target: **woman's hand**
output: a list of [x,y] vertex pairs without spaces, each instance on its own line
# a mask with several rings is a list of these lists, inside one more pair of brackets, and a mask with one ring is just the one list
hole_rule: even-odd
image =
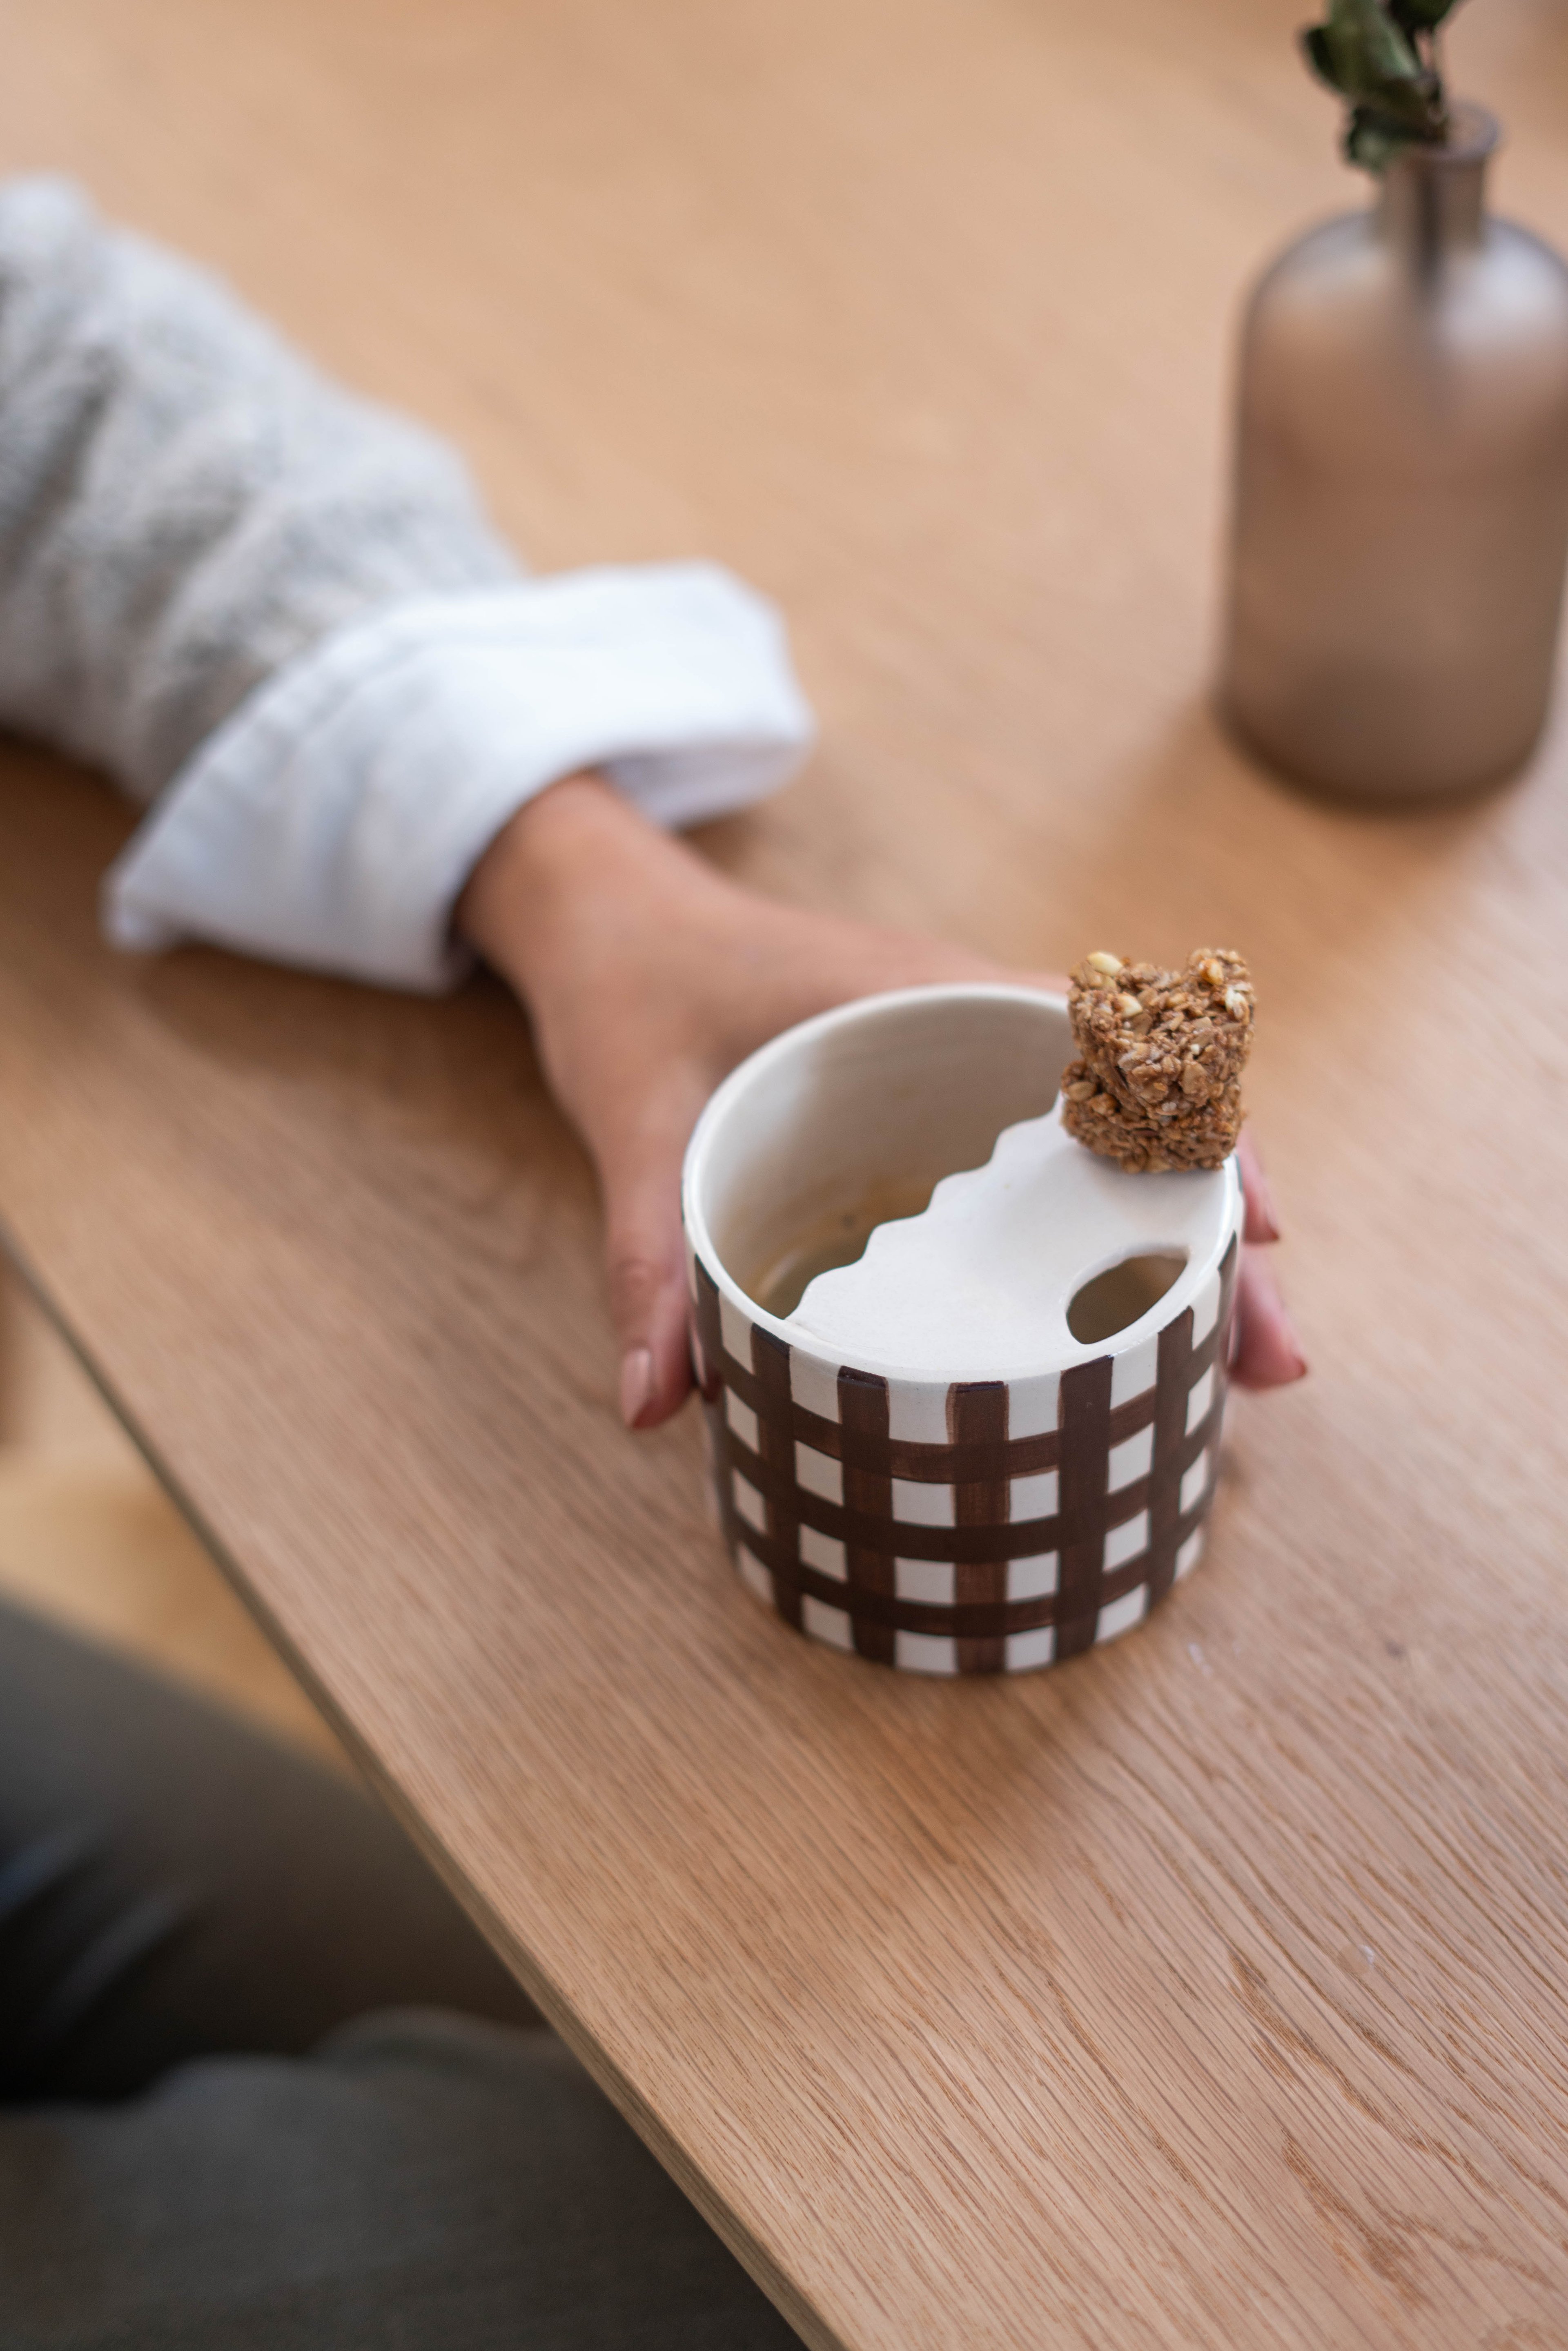
[[1270,1265],[1259,1252],[1280,1239],[1270,1191],[1249,1134],[1243,1133],[1239,1150],[1246,1207],[1229,1377],[1239,1385],[1259,1389],[1289,1384],[1303,1376],[1308,1367],[1301,1343],[1281,1297]]
[[[1009,973],[986,959],[940,943],[777,904],[738,886],[652,826],[602,780],[584,775],[566,779],[524,806],[477,864],[457,909],[460,929],[524,999],[550,1087],[592,1153],[602,1189],[611,1307],[622,1351],[620,1404],[629,1426],[653,1428],[677,1409],[691,1385],[679,1186],[685,1147],[707,1095],[745,1056],[793,1023],[856,997],[923,983],[1017,979],[1065,991],[1064,980]],[[1243,1146],[1249,1212],[1233,1375],[1246,1384],[1267,1387],[1301,1376],[1305,1362],[1258,1247],[1277,1238],[1266,1186],[1249,1146]]]

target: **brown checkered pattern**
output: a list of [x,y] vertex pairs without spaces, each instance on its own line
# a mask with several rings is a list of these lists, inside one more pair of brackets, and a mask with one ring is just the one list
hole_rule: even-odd
[[[748,1362],[727,1347],[718,1290],[699,1260],[694,1270],[699,1365],[726,1541],[741,1576],[796,1627],[875,1660],[940,1673],[1019,1670],[1070,1658],[1138,1620],[1197,1560],[1212,1490],[1239,1252],[1234,1238],[1222,1264],[1218,1313],[1197,1345],[1190,1307],[1159,1334],[1154,1384],[1113,1405],[1114,1357],[1107,1354],[1061,1374],[1055,1428],[1010,1438],[1008,1383],[954,1384],[947,1392],[946,1445],[893,1438],[886,1380],[846,1366],[837,1373],[837,1418],[809,1408],[795,1395],[789,1344],[751,1322]],[[1014,1516],[1014,1481],[1025,1478],[1051,1505],[1042,1514]]]

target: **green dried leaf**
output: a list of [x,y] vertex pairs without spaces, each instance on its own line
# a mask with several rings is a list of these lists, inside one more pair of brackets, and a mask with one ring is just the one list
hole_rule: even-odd
[[1408,107],[1424,107],[1424,70],[1412,43],[1392,20],[1379,0],[1331,0],[1327,23],[1323,28],[1323,43],[1337,87],[1364,101],[1381,101],[1402,117]]
[[[1447,133],[1448,120],[1441,84],[1418,50],[1416,37],[1447,15],[1452,0],[1330,0],[1326,22],[1305,29],[1301,43],[1312,71],[1353,103],[1345,141],[1346,157],[1367,169],[1379,172],[1411,142],[1439,142]],[[1403,13],[1421,20],[1406,25],[1398,20]]]
[[1435,31],[1451,13],[1458,0],[1389,0],[1389,11],[1396,23],[1407,37]]
[[1343,152],[1347,161],[1365,170],[1380,173],[1412,147],[1424,142],[1414,140],[1405,127],[1369,108],[1358,107],[1353,110],[1344,136]]
[[1301,45],[1310,68],[1329,88],[1343,94],[1324,26],[1312,26],[1303,29],[1299,37]]

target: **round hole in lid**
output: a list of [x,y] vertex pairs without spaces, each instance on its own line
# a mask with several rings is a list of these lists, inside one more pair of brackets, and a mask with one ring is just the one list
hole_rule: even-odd
[[1135,1254],[1102,1271],[1077,1289],[1067,1309],[1067,1322],[1072,1337],[1082,1344],[1092,1344],[1113,1337],[1140,1320],[1167,1293],[1186,1268],[1186,1252],[1160,1251]]

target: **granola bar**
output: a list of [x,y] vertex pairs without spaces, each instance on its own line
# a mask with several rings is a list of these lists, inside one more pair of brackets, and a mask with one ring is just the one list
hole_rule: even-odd
[[1100,951],[1088,956],[1072,977],[1068,1008],[1080,1056],[1062,1075],[1063,1123],[1076,1139],[1133,1172],[1218,1168],[1236,1146],[1242,1123],[1239,1079],[1250,1046],[1255,1008],[1251,985],[1243,958],[1232,949],[1199,949],[1180,974]]

